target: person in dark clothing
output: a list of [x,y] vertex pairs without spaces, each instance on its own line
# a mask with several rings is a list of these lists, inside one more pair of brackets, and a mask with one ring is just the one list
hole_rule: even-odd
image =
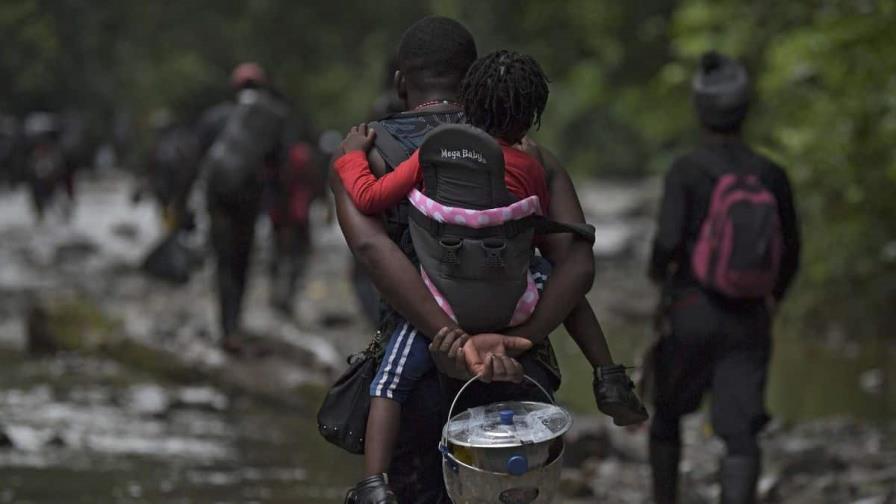
[[288,143],[287,161],[281,164],[276,171],[268,175],[268,215],[272,226],[273,254],[270,264],[271,306],[287,316],[292,315],[294,298],[300,280],[304,274],[312,249],[310,214],[313,201],[323,194],[323,182],[319,159],[309,142],[293,138]]
[[65,189],[68,206],[63,208],[63,215],[66,219],[71,216],[70,207],[74,199],[74,185],[71,173],[66,170],[66,161],[61,142],[62,126],[57,114],[48,112],[32,112],[25,118],[24,129],[27,143],[26,154],[26,178],[30,191],[32,205],[38,222],[42,221],[47,210],[54,201],[60,189]]
[[216,106],[209,110],[200,122],[199,141],[205,152],[200,169],[205,172],[207,182],[206,197],[210,220],[210,237],[216,261],[216,279],[222,347],[228,352],[240,353],[245,350],[244,343],[239,335],[243,297],[246,289],[256,222],[260,210],[265,172],[283,163],[282,136],[287,107],[283,100],[269,86],[267,77],[263,69],[255,63],[242,63],[233,70],[231,81],[236,97],[235,103]]
[[[665,316],[669,330],[657,344],[655,356],[655,410],[650,431],[650,457],[655,501],[660,504],[676,503],[679,459],[681,455],[680,418],[697,410],[706,391],[712,395],[711,420],[715,432],[724,440],[727,452],[720,465],[721,503],[754,503],[756,484],[760,469],[760,449],[756,436],[769,419],[764,406],[764,394],[771,349],[771,315],[786,293],[798,269],[800,239],[793,195],[785,170],[754,151],[742,141],[740,133],[749,105],[749,85],[745,68],[738,63],[717,53],[706,53],[693,83],[694,104],[704,131],[704,139],[696,149],[676,160],[665,177],[665,188],[649,270],[650,279],[663,285]],[[725,173],[755,175],[776,201],[780,234],[779,269],[767,297],[733,298],[708,289],[695,273],[692,256],[710,208],[716,181]]]
[[[176,121],[171,112],[166,109],[161,109],[153,113],[150,121],[153,129],[154,138],[147,157],[146,168],[147,185],[159,204],[166,232],[192,227],[193,217],[188,205],[189,195],[196,177],[199,164],[199,147],[195,132],[189,127]],[[135,200],[141,195],[136,193]]]

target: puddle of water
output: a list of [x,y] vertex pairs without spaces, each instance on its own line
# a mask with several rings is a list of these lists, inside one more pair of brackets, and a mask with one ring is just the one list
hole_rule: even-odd
[[[300,411],[276,410],[244,398],[230,398],[213,388],[176,386],[157,382],[109,362],[70,356],[38,361],[7,354],[0,356],[0,425],[7,438],[0,441],[0,502],[57,503],[62,497],[67,502],[205,502],[337,503],[360,472],[360,458],[343,454],[319,438],[313,416],[317,398]],[[66,369],[77,369],[78,373],[60,373]]]

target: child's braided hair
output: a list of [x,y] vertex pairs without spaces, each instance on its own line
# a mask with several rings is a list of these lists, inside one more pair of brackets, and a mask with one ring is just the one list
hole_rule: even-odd
[[532,126],[540,127],[542,114],[545,108],[549,92],[548,85],[549,81],[539,64],[530,56],[506,50],[499,50],[476,60],[469,69],[462,83],[460,97],[468,122],[495,137],[512,144],[519,142]]

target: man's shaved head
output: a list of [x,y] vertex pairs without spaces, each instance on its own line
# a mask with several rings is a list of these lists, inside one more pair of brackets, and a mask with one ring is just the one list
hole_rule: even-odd
[[461,23],[449,18],[438,16],[430,16],[417,21],[406,30],[401,39],[398,52],[398,66],[409,85],[418,88],[428,87],[457,88],[470,66],[477,59],[477,49],[472,35]]

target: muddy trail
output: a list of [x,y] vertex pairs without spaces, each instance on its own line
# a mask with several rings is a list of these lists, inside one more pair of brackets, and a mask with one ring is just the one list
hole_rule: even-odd
[[[0,192],[0,502],[32,503],[81,502],[196,502],[337,503],[360,473],[362,461],[324,443],[316,433],[315,413],[326,384],[342,371],[345,356],[364,347],[371,330],[361,315],[349,283],[349,255],[337,227],[321,212],[315,212],[315,251],[291,318],[268,307],[268,229],[259,225],[252,280],[244,318],[247,331],[266,352],[257,357],[233,359],[217,349],[210,260],[185,285],[175,286],[148,278],[139,271],[140,261],[161,236],[155,208],[150,202],[130,203],[130,181],[120,176],[107,176],[82,182],[78,204],[70,223],[55,216],[35,226],[23,191]],[[789,340],[780,343],[769,396],[778,419],[763,438],[767,459],[761,485],[764,502],[851,502],[870,504],[896,502],[896,455],[888,426],[894,401],[885,384],[894,377],[875,357],[893,354],[893,349],[853,348],[851,352]],[[581,185],[584,207],[598,229],[599,270],[592,296],[619,358],[633,363],[650,338],[647,329],[656,296],[642,274],[658,187],[654,179],[622,182],[594,182]],[[596,413],[590,398],[589,370],[562,333],[554,337],[566,379],[558,397],[577,414],[563,485],[565,502],[646,502],[649,487],[645,429],[615,429]],[[714,502],[719,490],[713,482],[721,446],[713,440],[703,415],[691,417],[686,430],[685,503]],[[50,336],[35,343],[35,319],[49,329]]]

